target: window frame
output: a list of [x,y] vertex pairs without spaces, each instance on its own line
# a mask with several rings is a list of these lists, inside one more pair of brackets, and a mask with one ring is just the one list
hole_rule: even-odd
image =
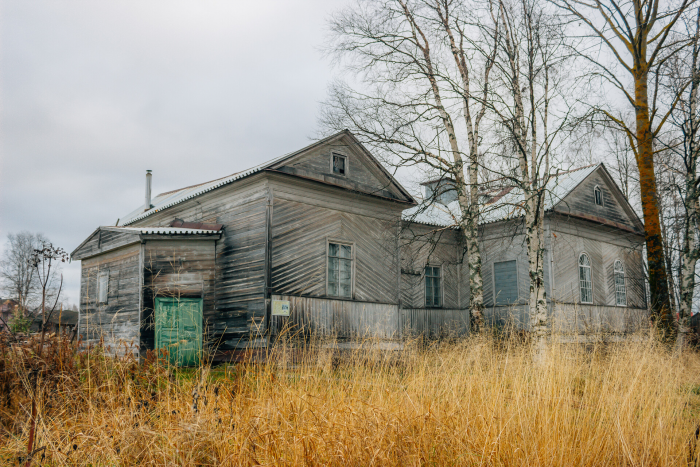
[[[624,265],[620,259],[616,259],[613,264],[613,281],[615,296],[615,306],[620,307],[627,307],[626,275]],[[624,298],[624,303],[620,303],[618,300],[618,287],[617,280],[618,272],[622,277],[622,283]],[[619,263],[620,269],[618,270],[617,266]]]
[[[581,304],[594,304],[594,283],[592,273],[592,262],[591,257],[588,253],[584,251],[579,254],[577,262],[577,276],[579,284],[579,300]],[[589,272],[590,292],[590,301],[583,301],[581,281],[581,268],[588,268]],[[584,255],[588,260],[588,265],[581,265],[581,259]]]
[[[327,297],[337,299],[354,300],[355,295],[356,259],[356,247],[355,242],[330,238],[326,238],[325,253],[326,260],[325,269],[325,293]],[[330,250],[330,244],[335,244],[349,246],[351,247],[351,255],[350,259],[351,263],[351,287],[350,296],[331,295],[329,291],[329,280]]]
[[[600,206],[603,207],[604,205],[604,201],[603,194],[602,190],[598,184],[594,188],[594,202],[596,206]],[[600,203],[598,203],[598,193],[600,196]]]
[[[437,265],[428,263],[424,266],[422,274],[423,278],[424,304],[425,308],[444,308],[444,284],[443,265],[439,264]],[[427,268],[437,269],[439,274],[437,277],[439,280],[439,297],[440,303],[437,305],[434,304],[428,305],[427,300]],[[433,278],[437,276],[431,275],[429,276]]]
[[[519,286],[520,286],[518,274],[519,268],[519,263],[516,257],[513,259],[508,259],[497,261],[493,261],[491,265],[492,289],[492,298],[493,306],[509,306],[516,305],[520,303],[520,293]],[[515,261],[516,275],[516,292],[517,296],[516,300],[512,303],[508,304],[496,304],[497,298],[496,292],[495,277],[495,263],[509,262],[511,261]]]
[[[105,270],[98,272],[97,279],[97,304],[107,304],[109,299],[109,270]],[[102,286],[102,282],[103,278],[106,278],[105,282],[104,299],[103,301],[102,297],[103,290]]]
[[[335,176],[346,177],[348,176],[349,168],[349,159],[347,155],[343,153],[335,151],[330,152],[330,174]],[[334,158],[335,156],[344,158],[344,173],[342,174],[336,173],[334,170]]]

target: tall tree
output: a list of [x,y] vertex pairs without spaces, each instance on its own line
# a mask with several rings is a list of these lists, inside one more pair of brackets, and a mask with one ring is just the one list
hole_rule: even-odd
[[[44,244],[48,244],[48,240],[44,235],[24,231],[16,234],[12,233],[8,234],[7,240],[0,263],[0,282],[3,292],[18,302],[20,309],[24,312],[39,305],[41,300],[41,289],[35,268],[31,265],[31,259],[35,251],[42,249]],[[56,292],[50,287],[48,291],[50,298]]]
[[550,0],[575,18],[589,31],[591,38],[597,42],[609,53],[612,61],[607,61],[597,53],[598,48],[590,47],[578,52],[596,66],[599,76],[619,91],[635,112],[635,126],[628,125],[619,114],[601,106],[599,110],[626,135],[634,152],[639,172],[642,210],[644,218],[652,317],[666,334],[672,334],[674,330],[660,213],[654,157],[656,151],[654,142],[680,98],[680,94],[663,109],[659,98],[660,72],[667,61],[681,50],[687,43],[686,38],[678,38],[675,33],[678,21],[693,0],[681,0],[660,4],[660,0]]
[[516,165],[509,170],[500,169],[501,175],[522,194],[522,202],[512,214],[523,218],[528,257],[530,285],[529,309],[531,329],[541,349],[547,330],[547,299],[544,284],[544,222],[545,204],[552,176],[552,157],[571,134],[580,118],[576,116],[576,107],[568,103],[567,94],[574,91],[563,67],[568,63],[568,42],[563,26],[551,12],[547,12],[543,3],[536,0],[492,0],[493,10],[499,12],[498,17],[494,16],[494,23],[501,22],[501,31],[495,63],[497,70],[492,83],[495,97],[489,104],[490,114],[495,127],[503,137],[498,146],[501,157],[512,157]]
[[[462,18],[465,12],[460,3],[447,0],[360,0],[357,4],[338,13],[331,21],[333,40],[329,51],[343,61],[360,81],[356,89],[345,83],[337,83],[332,89],[324,111],[323,124],[334,130],[349,128],[396,166],[423,166],[442,179],[448,179],[456,192],[459,210],[454,219],[464,236],[470,268],[470,308],[473,328],[478,329],[483,321],[483,291],[481,273],[481,260],[477,237],[479,209],[478,203],[479,127],[484,115],[489,94],[488,81],[493,62],[492,52],[480,53],[481,59],[468,60],[465,51],[465,41],[474,42],[465,31],[468,23]],[[481,38],[484,51],[495,48],[495,36]]]

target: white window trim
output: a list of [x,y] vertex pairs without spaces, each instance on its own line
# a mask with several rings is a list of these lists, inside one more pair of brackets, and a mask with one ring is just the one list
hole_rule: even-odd
[[[109,297],[109,270],[108,270],[98,272],[97,281],[97,303],[102,304],[107,304]],[[105,299],[103,300],[101,299],[102,291],[101,283],[103,277],[106,277],[106,284]]]
[[[436,264],[426,263],[423,268],[421,274],[422,278],[423,290],[423,304],[424,308],[428,308],[435,309],[444,308],[444,267],[444,263]],[[431,267],[439,269],[440,289],[440,306],[427,306],[426,285],[426,276],[425,272],[426,267]]]
[[[332,151],[330,155],[329,161],[330,165],[330,174],[338,176],[347,177],[349,172],[349,159],[347,155],[341,152],[336,151]],[[342,174],[336,174],[333,169],[334,169],[333,160],[334,156],[339,156],[345,158],[345,173],[341,175]]]
[[[627,297],[626,276],[625,265],[620,259],[616,259],[613,263],[613,282],[615,301],[615,307],[627,307]],[[615,264],[619,262],[622,268],[622,275],[624,284],[625,292],[625,299],[624,304],[618,304],[617,297],[617,293],[616,272]]]
[[[509,306],[516,305],[520,303],[520,292],[519,287],[520,287],[518,270],[519,272],[519,263],[516,257],[513,259],[507,259],[498,261],[494,261],[491,265],[492,281],[492,300],[493,306]],[[516,265],[516,286],[517,298],[515,302],[509,305],[497,305],[496,302],[495,272],[495,263],[500,262],[508,262],[511,261],[515,261]]]
[[[584,251],[578,255],[577,262],[577,277],[579,293],[579,300],[581,304],[594,304],[594,289],[595,289],[592,271],[592,262],[591,255]],[[591,295],[591,302],[583,302],[581,295],[580,270],[581,267],[588,267],[590,271]],[[589,266],[583,266],[580,264],[581,256],[586,255],[589,261]]]
[[[603,207],[604,205],[604,199],[603,192],[599,185],[594,186],[594,204],[597,206]],[[599,204],[597,203],[596,196],[596,191],[600,191],[600,199],[601,203]],[[590,260],[590,255],[589,258]]]
[[[355,296],[356,261],[356,249],[355,242],[330,238],[326,238],[325,251],[325,295],[330,298],[337,299],[354,300]],[[351,260],[352,264],[351,273],[352,274],[351,281],[351,292],[350,297],[346,297],[335,295],[329,295],[329,258],[330,260],[329,251],[329,246],[331,243],[345,245],[351,247]]]

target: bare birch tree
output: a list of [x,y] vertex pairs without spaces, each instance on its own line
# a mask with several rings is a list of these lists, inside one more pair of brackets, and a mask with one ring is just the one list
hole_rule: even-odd
[[[669,259],[668,264],[677,264],[679,334],[678,339],[679,345],[683,345],[692,311],[696,285],[696,269],[700,254],[700,176],[698,172],[700,157],[700,113],[698,106],[700,87],[700,9],[693,15],[689,15],[684,18],[685,31],[690,40],[688,46],[669,59],[662,81],[667,101],[678,101],[671,113],[669,134],[660,140],[663,151],[663,170],[666,174],[668,198],[679,201],[677,206],[670,206],[665,209],[664,217],[674,216],[672,224],[667,229],[675,230],[666,237],[667,254],[676,254],[677,260]],[[669,275],[672,279],[674,274],[669,270]],[[670,203],[667,199],[662,205]]]
[[[670,335],[674,330],[667,269],[663,241],[654,157],[656,152],[654,144],[673,109],[680,99],[680,95],[666,106],[662,106],[659,97],[660,73],[666,62],[686,45],[686,39],[676,36],[677,23],[693,0],[678,0],[668,3],[662,3],[658,0],[550,0],[578,20],[585,27],[596,46],[577,50],[580,54],[588,59],[599,70],[595,75],[619,91],[635,112],[635,127],[630,126],[609,106],[597,106],[599,110],[626,135],[634,152],[638,167],[642,210],[644,220],[652,316],[664,332]],[[601,48],[607,53],[598,53]]]
[[[334,130],[348,128],[397,166],[425,166],[441,178],[452,180],[461,211],[454,221],[464,235],[470,270],[470,310],[473,329],[478,330],[483,322],[483,290],[481,272],[481,257],[477,238],[479,211],[478,189],[480,126],[487,108],[489,75],[493,66],[493,56],[499,28],[491,28],[491,36],[479,37],[480,43],[466,33],[469,26],[463,4],[449,0],[361,0],[353,8],[344,10],[333,18],[331,25],[334,40],[330,51],[345,63],[346,69],[356,73],[360,81],[359,90],[345,83],[337,83],[332,89],[323,117],[323,124]],[[468,43],[479,58],[468,59],[465,47]],[[457,125],[461,119],[464,123],[464,130]],[[467,151],[461,150],[465,139]],[[472,28],[471,32],[478,33],[482,30]]]
[[494,127],[502,136],[495,149],[502,158],[511,156],[516,166],[498,168],[491,166],[490,170],[497,171],[522,193],[522,204],[513,208],[513,216],[522,217],[527,248],[530,289],[529,303],[530,327],[538,344],[542,345],[547,332],[547,299],[544,284],[544,241],[543,230],[546,198],[551,177],[555,176],[552,157],[564,143],[576,124],[575,109],[567,100],[567,92],[573,92],[573,86],[566,87],[568,70],[563,69],[569,58],[567,50],[569,46],[563,26],[554,15],[545,11],[544,4],[535,0],[493,0],[494,10],[498,9],[499,15],[493,22],[500,21],[501,31],[495,65],[497,70],[493,77],[494,95],[489,108]]
[[[11,298],[17,301],[22,312],[39,305],[41,301],[41,289],[35,268],[33,268],[30,261],[35,250],[40,249],[49,241],[44,235],[24,231],[16,234],[8,234],[7,241],[0,264],[0,279],[3,291]],[[48,293],[51,298],[55,293],[54,288],[49,288]]]

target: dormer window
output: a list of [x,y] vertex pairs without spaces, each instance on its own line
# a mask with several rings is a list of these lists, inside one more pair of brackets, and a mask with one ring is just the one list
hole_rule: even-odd
[[603,206],[603,200],[602,193],[601,189],[597,186],[594,188],[594,192],[595,204],[599,206]]
[[347,160],[346,156],[334,153],[333,152],[331,158],[332,174],[338,175],[345,176],[347,168]]

